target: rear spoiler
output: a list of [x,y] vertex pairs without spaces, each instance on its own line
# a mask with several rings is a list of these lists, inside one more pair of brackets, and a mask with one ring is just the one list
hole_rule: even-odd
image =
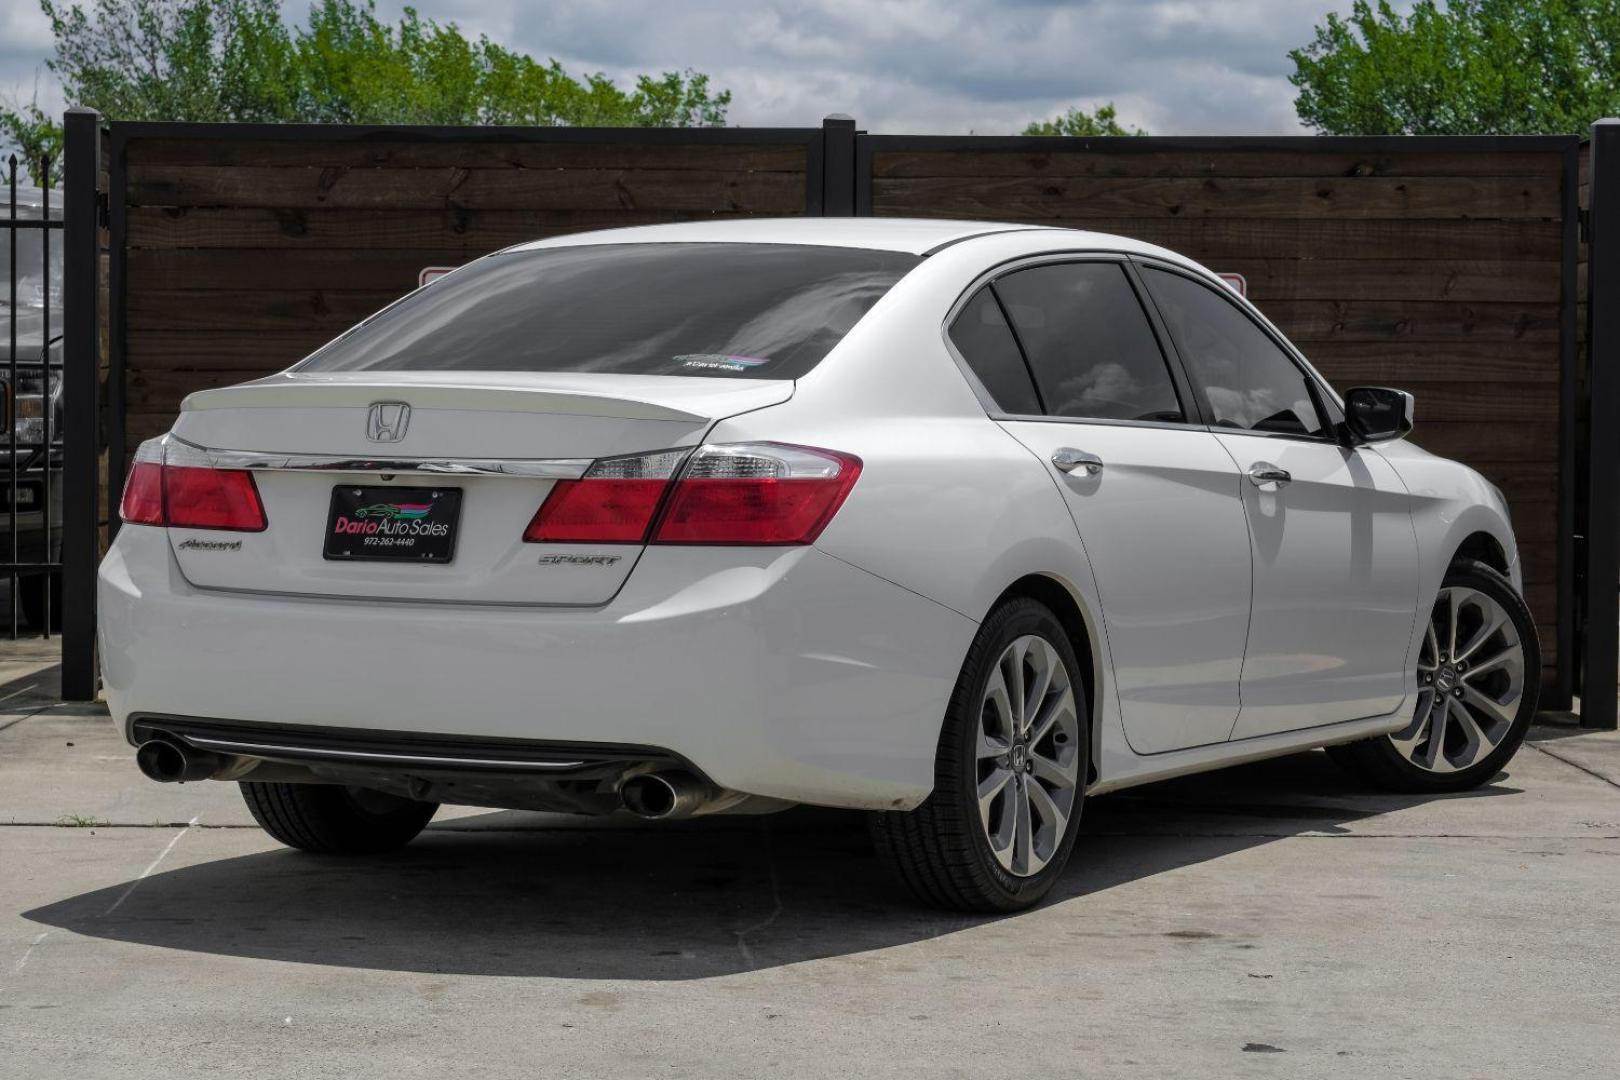
[[401,373],[382,376],[280,374],[238,386],[197,392],[185,397],[181,411],[247,408],[364,408],[380,401],[403,402],[415,408],[584,415],[630,419],[704,421],[781,403],[793,396],[793,381],[674,376],[538,374],[487,372],[449,373]]

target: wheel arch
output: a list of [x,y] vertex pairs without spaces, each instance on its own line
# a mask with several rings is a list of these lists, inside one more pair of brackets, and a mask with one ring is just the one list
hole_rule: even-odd
[[1103,662],[1101,654],[1101,634],[1089,612],[1073,588],[1057,576],[1046,573],[1030,573],[1019,578],[1002,591],[988,610],[992,611],[1013,598],[1024,597],[1041,603],[1051,610],[1065,630],[1081,668],[1081,675],[1085,688],[1090,744],[1088,785],[1097,779],[1101,724],[1099,704],[1100,690],[1097,675]]
[[1484,563],[1506,576],[1510,573],[1511,563],[1501,542],[1488,532],[1479,530],[1467,535],[1458,546],[1449,561],[1452,565],[1460,559],[1474,559]]

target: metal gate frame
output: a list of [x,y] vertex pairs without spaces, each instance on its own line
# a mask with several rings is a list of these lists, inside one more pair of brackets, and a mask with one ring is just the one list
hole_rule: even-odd
[[1586,404],[1589,410],[1583,459],[1586,472],[1581,498],[1584,520],[1582,609],[1579,630],[1581,645],[1581,726],[1615,731],[1617,724],[1617,651],[1620,647],[1620,468],[1620,120],[1603,120],[1592,126],[1590,142],[1590,201],[1586,228],[1589,247]]
[[[0,520],[5,522],[9,541],[0,552],[0,577],[8,580],[10,589],[8,622],[10,639],[18,638],[21,583],[30,570],[42,578],[42,625],[34,627],[49,639],[53,623],[51,578],[62,570],[53,550],[53,504],[60,468],[60,453],[55,444],[61,433],[53,430],[51,378],[52,330],[51,273],[53,234],[64,230],[60,206],[54,205],[48,176],[42,184],[38,219],[20,216],[19,187],[23,163],[13,154],[0,172],[0,206],[6,207],[0,226],[5,231],[9,273],[6,294],[8,361],[1,367],[6,377],[0,396],[6,433],[0,444],[7,453],[7,467],[0,472],[6,494]],[[19,261],[19,237],[38,233],[39,269],[44,283],[38,359],[19,357],[19,305],[18,282],[27,264]],[[37,441],[19,442],[17,429],[20,393],[19,367],[32,368],[38,366],[41,381],[42,429]],[[18,518],[22,492],[32,490],[38,476],[40,552],[37,557],[25,558]],[[53,162],[49,158],[29,163],[30,171],[49,174]]]

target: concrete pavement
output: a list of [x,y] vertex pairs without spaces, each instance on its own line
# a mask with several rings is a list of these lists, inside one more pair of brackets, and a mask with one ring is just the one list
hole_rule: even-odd
[[962,918],[914,908],[885,880],[853,815],[800,811],[768,819],[713,819],[660,827],[479,810],[448,811],[405,853],[352,863],[283,851],[253,827],[231,785],[150,785],[99,711],[56,706],[0,721],[0,1071],[7,1078],[222,1076],[562,1077],[953,1076],[1577,1077],[1613,1075],[1620,1039],[1620,739],[1546,727],[1489,789],[1427,801],[1359,792],[1319,753],[1094,799],[1071,869],[1052,903],[1011,919]]

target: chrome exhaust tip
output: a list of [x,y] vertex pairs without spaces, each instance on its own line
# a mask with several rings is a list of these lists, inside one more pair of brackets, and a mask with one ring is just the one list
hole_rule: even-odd
[[685,772],[664,772],[637,775],[623,782],[619,793],[623,808],[644,819],[653,820],[687,817],[699,812],[713,801],[714,792],[710,787]]
[[217,754],[197,749],[172,739],[158,738],[149,740],[139,745],[136,752],[136,763],[143,774],[150,779],[162,783],[175,783],[208,779],[220,771],[226,763],[226,759]]

